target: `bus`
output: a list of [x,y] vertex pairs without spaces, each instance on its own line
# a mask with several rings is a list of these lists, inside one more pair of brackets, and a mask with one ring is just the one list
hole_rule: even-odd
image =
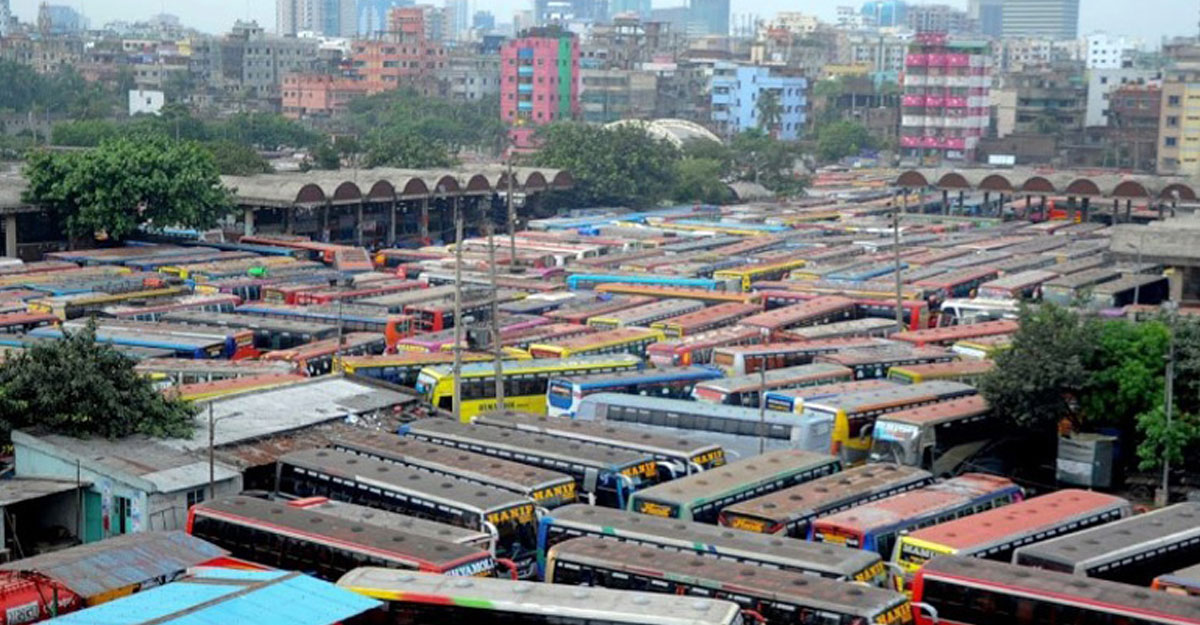
[[592,317],[587,320],[587,325],[603,330],[630,327],[648,327],[655,322],[685,314],[696,312],[704,308],[704,304],[700,301],[680,299],[665,299],[640,306],[619,311],[603,316]]
[[[1186,568],[1156,577],[1152,583],[1152,589],[1163,591],[1169,594],[1178,595],[1200,597],[1200,563]],[[541,539],[539,533],[539,557],[542,557],[541,544]]]
[[1094,308],[1103,310],[1138,304],[1156,306],[1169,299],[1170,293],[1169,279],[1162,275],[1126,274],[1120,278],[1093,286],[1090,293],[1089,305]]
[[382,354],[388,348],[384,335],[368,332],[349,332],[342,336],[340,341],[336,338],[311,343],[294,348],[267,352],[260,357],[264,360],[276,360],[294,363],[298,370],[312,377],[329,374],[334,370],[336,360],[344,356],[361,356]]
[[963,325],[973,325],[998,320],[1014,320],[1018,318],[1020,310],[1020,304],[1012,300],[989,300],[976,298],[974,299],[951,299],[943,301],[938,312],[936,323],[936,327]]
[[754,329],[736,326],[712,330],[675,339],[669,339],[651,344],[646,351],[647,358],[655,367],[674,367],[707,364],[711,363],[714,350],[719,347],[746,345],[762,342],[761,333]]
[[1005,478],[985,474],[969,473],[919,489],[898,494],[815,519],[810,525],[808,540],[843,545],[848,547],[873,551],[885,557],[890,556],[898,540],[904,533],[921,527],[968,516],[994,508],[1002,507],[1023,500],[1023,492],[1017,485]]
[[1017,564],[1077,575],[1146,586],[1157,576],[1200,561],[1200,515],[1200,502],[1184,502],[1076,533],[1016,549],[1012,562]]
[[595,625],[599,623],[629,625],[742,625],[743,621],[739,606],[729,601],[700,599],[602,588],[583,589],[560,585],[477,578],[467,580],[379,568],[357,568],[337,581],[340,588],[385,602],[385,607],[366,613],[371,622],[399,625],[418,623],[503,623],[513,625]]
[[1054,279],[1047,281],[1042,288],[1042,301],[1065,307],[1073,306],[1086,299],[1091,289],[1100,284],[1118,279],[1123,275],[1114,267],[1098,267],[1074,273],[1065,273]]
[[236,309],[236,313],[257,316],[340,326],[347,332],[376,332],[386,335],[388,346],[393,346],[401,339],[415,333],[411,317],[404,315],[393,315],[380,313],[377,309],[362,307],[352,304],[325,306],[296,306],[261,304],[254,303],[241,305]]
[[950,349],[966,359],[994,360],[996,354],[1011,348],[1013,336],[1009,335],[998,335],[965,341],[957,341]]
[[932,559],[916,573],[912,586],[914,604],[924,608],[917,616],[917,625],[1023,625],[1071,623],[1098,625],[1153,624],[1158,625],[1200,625],[1200,604],[1195,599],[1150,592],[1134,586],[974,558],[945,556]]
[[1003,436],[1003,431],[983,397],[978,394],[924,405],[881,415],[875,421],[871,436],[872,443],[869,457],[872,462],[894,462],[926,469],[939,476],[954,475],[991,441]]
[[580,401],[588,395],[601,392],[610,392],[657,397],[678,398],[691,397],[696,385],[724,377],[719,369],[703,366],[663,369],[647,369],[636,372],[624,372],[550,378],[547,393],[547,415],[554,417],[565,417],[572,418],[576,415]]
[[940,380],[976,384],[979,379],[995,368],[995,364],[992,360],[978,359],[892,367],[888,371],[888,379],[901,384],[918,384],[929,381]]
[[456,450],[387,433],[374,432],[363,430],[351,430],[341,434],[331,440],[331,447],[336,450],[364,456],[387,462],[411,467],[460,480],[516,493],[529,498],[542,508],[551,508],[572,503],[576,500],[574,479],[563,473],[462,450]]
[[943,348],[930,346],[924,347],[911,347],[905,346],[896,348],[850,349],[820,355],[814,358],[814,363],[828,363],[845,367],[852,371],[852,380],[887,378],[888,372],[892,367],[958,361],[959,355]]
[[28,307],[29,312],[51,314],[63,321],[77,318],[101,312],[106,307],[137,301],[151,303],[155,300],[184,295],[188,293],[184,287],[168,287],[145,289],[113,294],[98,292],[91,292],[72,295],[58,296],[29,300]]
[[174,385],[187,385],[213,382],[231,379],[269,375],[282,375],[294,373],[295,369],[290,363],[255,360],[228,361],[224,360],[190,360],[178,358],[152,358],[139,361],[134,368],[135,372],[156,379],[156,387],[161,388]]
[[672,338],[692,337],[698,334],[732,325],[742,319],[758,313],[762,309],[759,305],[731,302],[720,304],[674,317],[653,322],[649,327],[662,330],[667,337]]
[[[918,330],[936,325],[937,316],[930,314],[929,304],[923,300],[905,300],[900,302],[902,320],[905,328],[909,330]],[[897,302],[893,300],[870,298],[857,300],[857,318],[879,318],[894,321]]]
[[[96,319],[97,333],[106,332],[116,332],[143,333],[172,337],[183,337],[219,341],[224,344],[219,357],[234,360],[252,358],[260,354],[253,344],[253,333],[247,330],[209,325],[195,325],[164,322],[143,322],[118,319]],[[62,330],[76,332],[84,329],[88,322],[80,319],[61,323]]]
[[918,529],[901,536],[891,557],[908,578],[930,559],[946,554],[1008,562],[1017,548],[1125,518],[1132,514],[1131,504],[1123,498],[1097,492],[1074,489],[1064,489],[970,516]]
[[[455,323],[455,305],[453,297],[443,299],[429,300],[405,306],[402,312],[412,317],[414,327],[423,332],[436,332],[453,328]],[[464,318],[479,322],[490,320],[493,295],[490,291],[472,290],[464,293],[460,303],[461,313]],[[500,302],[514,301],[525,297],[525,292],[500,289],[495,294],[495,299]],[[365,302],[369,300],[359,300]]]
[[808,262],[804,259],[792,259],[783,261],[746,265],[740,267],[720,270],[713,273],[715,280],[726,281],[733,281],[745,292],[751,291],[751,283],[762,280],[781,280],[792,270],[802,267]]
[[594,444],[648,454],[656,459],[669,465],[670,472],[676,475],[696,473],[724,465],[726,461],[724,450],[718,445],[676,437],[617,427],[585,420],[563,419],[505,411],[488,413],[476,418],[474,424],[521,430],[546,436],[583,441]]
[[566,285],[569,290],[592,290],[602,284],[622,284],[692,288],[716,291],[737,290],[741,282],[728,279],[721,279],[687,278],[638,274],[572,274],[567,278]]
[[848,468],[841,472],[740,502],[724,508],[718,517],[719,525],[744,531],[768,534],[780,534],[799,539],[807,538],[810,524],[817,518],[852,508],[858,505],[927,486],[934,482],[933,475],[926,471],[901,465],[880,463]]
[[58,317],[47,313],[21,312],[0,314],[0,334],[25,334],[37,328],[56,324],[60,321]]
[[655,298],[643,296],[608,295],[593,297],[582,297],[577,294],[575,298],[552,311],[542,314],[553,322],[585,325],[587,320],[592,317],[605,315],[621,310],[647,304],[653,302]]
[[222,313],[216,314],[194,311],[177,311],[164,314],[160,320],[170,323],[204,325],[253,331],[254,348],[266,351],[288,349],[315,342],[335,338],[337,333],[336,325],[263,317],[238,313]]
[[733,600],[758,621],[775,625],[860,625],[864,623],[883,625],[912,625],[913,608],[905,595],[890,590],[829,579],[798,572],[777,570],[749,564],[735,564],[691,553],[675,553],[650,546],[585,537],[558,543],[546,556],[546,581],[550,583],[610,587]]
[[[547,410],[546,397],[549,379],[553,377],[639,370],[643,367],[641,359],[629,354],[613,354],[562,358],[536,359],[503,362],[501,373],[504,378],[504,408],[525,412],[545,414]],[[481,363],[465,364],[462,369],[460,418],[466,421],[482,413],[499,408],[495,395],[495,363]],[[454,398],[454,374],[452,366],[426,367],[419,374],[415,388],[427,403],[441,410],[452,411]]]
[[472,547],[492,553],[494,549],[494,537],[490,532],[465,528],[361,505],[333,500],[323,497],[311,497],[299,499],[285,500],[288,507],[301,509],[335,517],[349,523],[377,526],[409,534]]
[[617,357],[622,355],[643,356],[650,345],[666,338],[662,331],[645,328],[624,327],[611,330],[607,330],[563,340],[556,343],[531,343],[527,351],[535,358],[543,359],[564,358],[605,354]]
[[883,561],[877,554],[801,541],[786,540],[744,532],[730,532],[714,525],[660,518],[628,511],[576,504],[557,509],[543,516],[539,523],[539,559],[544,571],[545,557],[552,548],[564,541],[580,537],[591,537],[650,546],[668,551],[699,554],[727,561],[807,574],[830,579],[861,582],[874,586],[885,586],[889,577]]
[[932,328],[914,331],[907,331],[894,334],[889,338],[919,347],[930,345],[935,346],[948,347],[961,340],[970,340],[989,336],[1014,334],[1019,329],[1019,323],[1015,320],[1007,320],[988,321],[966,325]]
[[1034,269],[1006,275],[980,285],[978,292],[979,297],[987,299],[1040,300],[1041,289],[1043,284],[1060,276],[1057,272],[1046,270],[1040,270]]
[[749,345],[719,347],[714,350],[712,362],[723,369],[730,376],[741,376],[756,372],[764,366],[769,370],[812,363],[817,356],[849,349],[881,347],[895,344],[882,339],[866,337],[827,339],[799,342],[780,342]]
[[443,419],[423,419],[401,426],[400,434],[414,439],[550,469],[570,475],[576,481],[576,491],[584,494],[590,503],[621,508],[625,507],[631,494],[659,480],[659,462],[648,454],[518,430],[459,423]]
[[177,311],[198,311],[204,313],[224,313],[233,312],[242,302],[240,297],[230,294],[195,294],[156,299],[141,305],[132,305],[110,306],[101,309],[100,316],[139,321],[159,321],[164,315]]
[[[204,338],[138,331],[125,328],[99,328],[96,334],[96,342],[110,344],[119,350],[128,347],[167,350],[177,358],[194,359],[219,359],[224,357],[227,347],[225,339]],[[67,335],[63,328],[59,327],[46,326],[38,328],[23,336],[11,335],[14,339],[62,339]],[[13,341],[19,347],[23,346],[25,340]]]
[[391,293],[408,291],[425,288],[426,284],[413,280],[381,280],[348,287],[329,287],[321,289],[303,291],[295,295],[294,300],[286,303],[301,305],[322,305],[335,303],[339,301],[349,302],[360,299]]
[[231,556],[273,567],[310,572],[332,582],[356,567],[367,565],[416,570],[455,576],[493,575],[496,563],[492,554],[483,549],[380,527],[348,522],[338,517],[307,509],[245,496],[230,496],[195,504],[188,510],[186,532],[230,551]]
[[740,321],[741,325],[758,329],[765,334],[776,335],[781,331],[797,327],[814,326],[853,319],[856,313],[856,305],[853,299],[835,296],[823,296],[808,301],[753,315]]
[[974,267],[949,272],[913,283],[913,287],[930,289],[934,292],[931,303],[935,307],[939,303],[949,299],[974,297],[978,289],[981,285],[998,277],[998,271],[991,267]]
[[790,329],[780,334],[780,338],[785,340],[806,341],[839,338],[852,338],[871,337],[886,338],[897,331],[897,326],[894,320],[867,317],[818,325]]
[[841,471],[841,462],[836,457],[797,450],[778,450],[733,462],[719,468],[669,481],[634,493],[630,500],[629,510],[655,516],[715,524],[720,511],[731,504]]
[[[367,356],[345,356],[341,358],[342,370],[348,375],[357,375],[415,389],[420,372],[425,368],[442,365],[452,365],[454,361],[454,354],[449,352],[427,353],[402,351],[394,354]],[[462,352],[462,363],[493,362],[494,354],[470,352]]]
[[619,284],[601,284],[596,287],[596,293],[605,294],[649,297],[653,299],[664,299],[669,298],[699,301],[707,305],[711,305],[723,303],[740,303],[745,304],[756,303],[761,298],[755,293],[717,291],[689,288]]
[[699,401],[737,406],[758,406],[764,393],[769,391],[799,388],[852,380],[852,371],[845,367],[821,363],[813,363],[739,376],[713,380],[696,384],[692,394],[693,398]]
[[534,502],[526,496],[364,456],[330,449],[310,449],[283,454],[277,461],[275,492],[300,497],[320,496],[468,528],[489,531],[495,538],[495,554],[501,563],[514,565],[519,576],[533,576],[536,564],[536,512]]

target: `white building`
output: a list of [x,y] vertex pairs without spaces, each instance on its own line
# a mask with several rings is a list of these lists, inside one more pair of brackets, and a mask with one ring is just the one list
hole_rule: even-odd
[[817,16],[793,11],[782,11],[777,13],[774,19],[767,24],[767,28],[778,29],[784,29],[793,34],[800,35],[810,34],[816,31],[821,23]]
[[850,6],[839,6],[836,10],[836,22],[837,28],[845,30],[861,30],[864,26],[864,22],[862,14],[854,7]]
[[1087,69],[1117,69],[1130,66],[1132,62],[1131,55],[1140,45],[1139,41],[1122,36],[1115,36],[1104,33],[1094,33],[1084,38],[1084,58]]
[[146,114],[159,115],[165,103],[165,95],[163,91],[138,89],[128,91],[128,110],[130,116],[141,114]]
[[1085,123],[1086,127],[1108,126],[1109,100],[1111,93],[1117,89],[1127,85],[1161,85],[1163,76],[1161,71],[1146,69],[1119,68],[1115,69],[1093,69],[1088,71],[1088,79],[1087,102],[1085,114]]

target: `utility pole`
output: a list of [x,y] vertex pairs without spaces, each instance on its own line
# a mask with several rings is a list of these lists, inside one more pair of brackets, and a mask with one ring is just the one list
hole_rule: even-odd
[[902,282],[900,256],[900,232],[899,227],[901,205],[906,214],[907,212],[908,189],[901,189],[902,197],[900,206],[893,206],[893,226],[895,293],[896,298],[895,309],[895,315],[898,333],[905,331],[904,319]]
[[461,403],[462,343],[463,339],[462,316],[462,273],[463,221],[459,204],[459,200],[456,196],[452,201],[456,237],[455,244],[454,340],[453,352],[454,356],[453,369],[453,417],[456,422],[461,422]]
[[1170,444],[1172,428],[1173,398],[1173,390],[1175,370],[1176,346],[1174,331],[1175,313],[1176,306],[1174,302],[1169,302],[1163,306],[1167,310],[1170,334],[1168,352],[1166,360],[1164,404],[1167,436],[1163,452],[1163,460],[1162,483],[1156,502],[1160,507],[1170,504]]
[[490,321],[494,364],[496,407],[499,411],[505,409],[504,401],[505,397],[504,387],[501,339],[499,325],[498,292],[496,259],[494,234],[495,226],[492,214],[488,214],[484,224],[487,232],[489,261],[489,276],[491,284],[491,323]]
[[215,433],[214,428],[215,424],[213,403],[210,401],[208,405],[209,445],[209,491],[211,500],[215,500]]
[[514,271],[517,265],[516,258],[515,231],[516,218],[513,205],[513,188],[515,183],[513,175],[512,158],[512,153],[511,148],[507,159],[507,187],[506,192],[507,214],[507,225],[509,237],[510,251],[510,272]]
[[[766,390],[767,355],[765,349],[760,360],[760,378],[759,401],[759,455],[765,454],[766,428],[765,420],[766,400],[765,398]],[[762,344],[765,345],[769,339],[769,332],[765,327],[762,332]]]

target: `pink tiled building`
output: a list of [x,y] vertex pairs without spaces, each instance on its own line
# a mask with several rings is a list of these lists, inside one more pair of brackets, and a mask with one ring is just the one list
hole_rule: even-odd
[[900,146],[904,155],[932,162],[944,160],[974,160],[977,143],[987,132],[990,121],[990,91],[992,83],[992,57],[989,43],[985,41],[965,41],[949,39],[944,33],[920,33],[916,37],[906,57],[902,109]]
[[554,29],[532,29],[519,38],[506,42],[501,51],[501,80],[500,91],[502,120],[509,125],[515,148],[521,149],[530,147],[530,137],[535,127],[556,121],[578,119],[580,112],[579,87],[580,49],[578,39],[572,34]]
[[338,76],[306,74],[291,74],[284,77],[282,89],[282,106],[284,115],[293,119],[316,117],[327,117],[346,109],[350,100],[366,94],[366,86],[351,79]]

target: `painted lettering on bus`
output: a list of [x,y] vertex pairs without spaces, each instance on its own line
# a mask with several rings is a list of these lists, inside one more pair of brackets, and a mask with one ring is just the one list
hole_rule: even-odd
[[742,517],[734,516],[730,520],[730,527],[737,529],[761,533],[765,533],[768,526],[767,522],[761,520]]
[[921,546],[905,541],[901,542],[901,560],[909,562],[913,564],[918,565],[939,555],[945,555],[953,551],[943,551]]
[[723,449],[718,449],[692,457],[692,461],[701,466],[707,466],[711,465],[712,467],[723,466],[725,463],[725,455]]
[[654,516],[669,518],[674,516],[674,506],[665,505],[647,501],[639,501],[638,512]]
[[531,503],[487,514],[487,521],[495,525],[514,521],[521,524],[534,522],[534,507]]
[[912,622],[912,608],[910,603],[906,602],[874,617],[876,623],[882,625],[890,625],[894,623],[908,623]]
[[568,483],[539,490],[533,492],[532,494],[534,501],[556,500],[573,501],[576,497],[575,483],[573,481]]
[[657,464],[653,462],[648,462],[621,470],[621,474],[632,478],[641,477],[654,478],[657,474]]
[[483,577],[490,576],[496,567],[491,557],[480,560],[456,567],[445,572],[446,576],[479,576]]
[[855,581],[870,582],[881,576],[885,573],[885,565],[882,561],[876,563],[861,571],[854,576]]

